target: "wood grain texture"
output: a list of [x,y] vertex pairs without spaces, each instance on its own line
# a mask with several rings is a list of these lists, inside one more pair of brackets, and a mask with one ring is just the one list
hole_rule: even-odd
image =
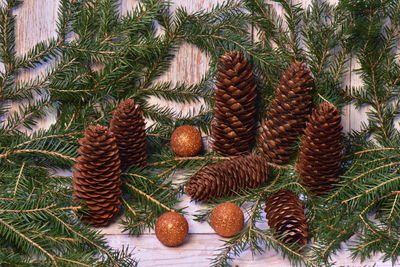
[[[193,221],[193,214],[203,206],[192,202],[185,195],[180,207],[188,206],[187,210],[190,230],[190,238],[183,246],[176,248],[167,248],[160,244],[154,236],[154,231],[150,229],[140,237],[133,237],[122,233],[122,228],[117,222],[106,228],[99,229],[105,234],[110,245],[117,248],[128,245],[135,248],[135,255],[140,261],[140,266],[209,266],[209,259],[222,243],[207,223],[200,223]],[[16,10],[17,20],[17,51],[18,55],[24,54],[38,42],[55,36],[58,0],[25,0],[21,8]],[[169,70],[159,81],[171,81],[175,83],[182,82],[188,84],[192,84],[199,81],[208,68],[209,58],[196,48],[188,44],[183,44],[178,50]],[[273,251],[268,251],[253,258],[252,254],[248,251],[235,260],[234,265],[241,266],[289,266],[289,262]],[[345,108],[343,115],[343,123],[346,130],[359,127],[361,121],[365,120],[365,114],[363,110],[359,111],[350,106]],[[170,9],[174,10],[179,6],[184,6],[188,11],[192,12],[202,8],[209,8],[214,4],[223,0],[176,0]],[[379,266],[390,266],[390,264],[377,261],[377,257],[363,264],[351,260],[348,250],[344,250],[332,259],[340,266],[367,266],[375,263]],[[22,72],[18,78],[22,80],[32,78],[46,70],[46,65],[35,70]],[[123,15],[130,11],[137,4],[137,0],[121,0],[121,14]],[[359,85],[359,78],[349,73],[345,81],[346,85]],[[47,127],[55,119],[54,115],[41,123],[40,127]],[[193,104],[189,106],[177,106],[177,109],[188,109],[199,105]],[[278,16],[282,12],[279,6],[275,4]],[[309,0],[299,0],[305,5],[309,3]],[[174,105],[170,102],[161,102],[166,105]],[[259,227],[267,227],[265,222]],[[182,176],[178,173],[175,178]],[[70,175],[69,171],[63,175]]]
[[[218,249],[223,243],[216,234],[190,234],[188,240],[181,247],[175,248],[169,248],[164,246],[156,239],[155,235],[143,235],[137,238],[124,235],[117,235],[107,236],[108,243],[113,247],[120,247],[129,245],[130,248],[135,248],[134,253],[135,257],[139,260],[139,266],[144,267],[184,266],[203,267],[210,265],[210,259],[216,254]],[[262,266],[273,267],[287,267],[291,266],[288,260],[283,258],[273,250],[268,250],[262,254],[252,255],[250,251],[247,251],[233,261],[231,266],[246,267]],[[340,266],[363,267],[367,266],[386,267],[393,266],[388,262],[385,263],[377,260],[370,260],[362,263],[358,261],[353,261],[346,250],[344,250],[333,257],[331,260],[337,263],[333,266]]]
[[[13,12],[16,16],[15,34],[16,44],[16,52],[17,56],[23,56],[39,42],[48,40],[50,38],[56,37],[57,16],[59,3],[57,0],[25,0],[20,7]],[[44,64],[34,69],[26,69],[20,70],[16,78],[16,81],[26,81],[31,80],[40,75],[46,72],[46,71],[50,64]],[[56,121],[55,113],[50,112],[44,119],[40,120],[33,130],[41,128],[47,128]],[[14,105],[10,112],[10,113],[16,110],[18,106]]]
[[[367,113],[370,109],[370,106],[366,105],[365,105],[359,109],[355,108],[355,106],[354,105],[350,105],[349,112],[350,113],[347,119],[348,119],[349,128],[353,130],[360,130],[362,125],[368,122],[368,118]],[[350,83],[351,87],[357,87],[362,86],[363,83],[361,78],[359,74],[354,71],[354,70],[359,68],[360,66],[356,58],[352,58],[351,63],[350,71],[351,77]]]
[[[187,43],[183,43],[175,53],[175,57],[169,69],[158,81],[169,81],[173,84],[182,83],[189,85],[191,85],[199,82],[207,71],[209,67],[209,57],[203,53],[196,47]],[[197,11],[200,9],[210,9],[214,4],[223,2],[223,0],[179,0],[173,2],[170,8],[172,12],[180,7],[185,9],[190,13]],[[173,107],[177,112],[182,111],[183,114],[187,114],[191,111],[196,113],[204,102],[192,103],[189,105],[177,105],[170,101],[162,101],[163,104],[169,107]]]
[[131,11],[133,10],[133,9],[137,4],[138,3],[137,0],[121,0],[121,15],[125,15]]

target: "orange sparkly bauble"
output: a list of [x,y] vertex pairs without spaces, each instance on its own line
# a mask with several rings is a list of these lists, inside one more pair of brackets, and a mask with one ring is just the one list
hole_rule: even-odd
[[188,235],[188,229],[189,231],[188,223],[184,216],[176,212],[166,212],[160,216],[157,220],[155,224],[155,230],[156,236],[160,242],[166,246],[171,247],[179,246],[184,242]]
[[198,129],[192,126],[185,125],[187,126],[181,126],[174,130],[171,136],[171,146],[176,155],[185,157],[186,156],[194,156],[198,154],[201,150],[203,145],[202,140],[201,134]]
[[235,235],[242,230],[244,223],[244,215],[240,207],[232,203],[228,202],[227,203],[223,203],[216,206],[213,210],[211,214],[211,225],[214,230],[218,234],[223,237],[231,237]]

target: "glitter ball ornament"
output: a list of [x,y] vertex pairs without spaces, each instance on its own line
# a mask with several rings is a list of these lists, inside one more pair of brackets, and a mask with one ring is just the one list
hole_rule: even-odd
[[159,217],[156,222],[155,226],[155,230],[156,236],[161,243],[169,247],[173,247],[181,245],[185,240],[188,235],[188,229],[189,231],[188,223],[184,216],[176,212],[166,212]]
[[211,214],[211,224],[212,228],[216,231],[216,233],[223,237],[231,237],[235,235],[242,230],[244,223],[244,215],[240,207],[232,203],[226,202],[228,203],[223,203],[216,206],[213,210]]
[[187,126],[182,126],[175,129],[171,136],[171,146],[176,155],[181,156],[194,156],[198,154],[201,150],[203,145],[202,140],[201,134],[195,127],[186,125]]

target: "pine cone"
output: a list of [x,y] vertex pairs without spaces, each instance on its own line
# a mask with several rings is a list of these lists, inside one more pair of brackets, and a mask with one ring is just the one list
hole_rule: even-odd
[[268,165],[264,158],[259,156],[248,155],[234,158],[206,166],[188,180],[186,184],[186,192],[193,200],[202,201],[207,201],[216,198],[230,195],[243,189],[260,187],[266,183],[268,176]]
[[223,155],[241,155],[249,152],[254,141],[255,132],[257,124],[256,115],[256,86],[251,67],[249,63],[242,54],[236,51],[232,51],[223,55],[220,60],[219,72],[217,79],[215,93],[214,120],[212,124],[211,131],[212,145],[213,149]]
[[77,163],[74,167],[73,179],[74,197],[75,200],[82,200],[87,206],[89,213],[83,216],[83,222],[97,226],[107,226],[119,212],[120,200],[121,192],[120,188],[121,184],[120,176],[121,172],[120,167],[120,162],[116,140],[112,133],[107,127],[98,125],[91,126],[85,131],[84,136],[79,142],[81,146],[78,150],[80,156],[76,159]]
[[300,245],[306,245],[308,242],[308,228],[302,203],[296,194],[288,190],[281,190],[270,196],[266,202],[265,212],[269,227],[275,229],[276,233],[284,236],[282,240],[286,243],[296,243]]
[[311,93],[312,89],[313,81],[310,75],[310,71],[306,69],[306,64],[299,62],[294,62],[285,72],[281,78],[279,85],[276,91],[275,96],[269,108],[268,115],[268,119],[263,123],[260,144],[263,152],[267,160],[276,164],[282,165],[288,163],[293,152],[293,148],[299,135],[303,132],[312,101]]
[[147,151],[145,127],[145,122],[139,105],[134,103],[133,99],[129,99],[120,102],[117,109],[113,112],[113,116],[110,123],[110,129],[114,134],[116,138],[119,151],[122,166],[129,166],[142,167],[146,166],[147,158]]
[[306,128],[304,134],[297,163],[297,170],[300,175],[300,181],[304,186],[308,187],[311,192],[318,195],[328,192],[339,182],[338,173],[341,168],[341,163],[343,159],[343,153],[344,147],[342,144],[342,134],[341,117],[336,107],[329,103],[323,103],[313,110]]

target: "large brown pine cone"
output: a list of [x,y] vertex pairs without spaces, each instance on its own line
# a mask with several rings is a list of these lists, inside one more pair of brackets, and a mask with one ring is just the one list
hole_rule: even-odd
[[216,198],[227,196],[246,188],[254,188],[262,186],[267,182],[268,174],[268,164],[263,157],[250,155],[242,156],[209,165],[203,168],[189,179],[186,184],[186,192],[193,200],[202,201],[207,201]]
[[123,166],[145,167],[147,160],[147,151],[145,127],[145,123],[142,111],[140,111],[140,106],[131,99],[122,101],[119,105],[117,109],[113,112],[113,116],[110,123],[110,129],[114,134],[116,138],[119,150],[121,162]]
[[311,90],[312,92],[313,81],[310,75],[310,71],[306,68],[306,64],[299,62],[293,62],[290,66],[284,73],[281,79],[273,100],[269,108],[267,120],[263,122],[260,144],[262,150],[267,160],[273,163],[281,165],[288,163],[293,152],[293,146],[295,145],[299,135],[303,132],[312,101]]
[[238,155],[247,153],[250,151],[255,139],[255,131],[257,126],[256,113],[256,87],[251,66],[241,53],[234,50],[223,55],[220,60],[219,71],[216,84],[215,93],[214,120],[211,127],[211,142],[213,149],[223,155]]
[[265,210],[269,227],[275,229],[276,233],[283,236],[283,241],[286,243],[296,243],[300,245],[306,245],[308,242],[308,228],[302,203],[296,194],[288,190],[282,190],[275,193],[267,199]]
[[77,163],[74,167],[73,177],[74,199],[83,201],[87,206],[89,212],[83,216],[83,221],[94,226],[105,226],[109,224],[119,212],[120,208],[121,184],[120,176],[121,172],[120,167],[120,162],[116,140],[114,136],[107,127],[98,125],[91,126],[84,132],[84,136],[79,142],[81,146],[78,150],[80,156],[76,159]]
[[339,182],[338,173],[341,168],[341,163],[343,159],[343,153],[344,147],[342,144],[342,134],[341,117],[336,107],[329,103],[323,103],[313,110],[306,128],[304,134],[300,148],[300,152],[297,163],[297,170],[300,175],[300,182],[315,194],[319,195],[331,190]]

